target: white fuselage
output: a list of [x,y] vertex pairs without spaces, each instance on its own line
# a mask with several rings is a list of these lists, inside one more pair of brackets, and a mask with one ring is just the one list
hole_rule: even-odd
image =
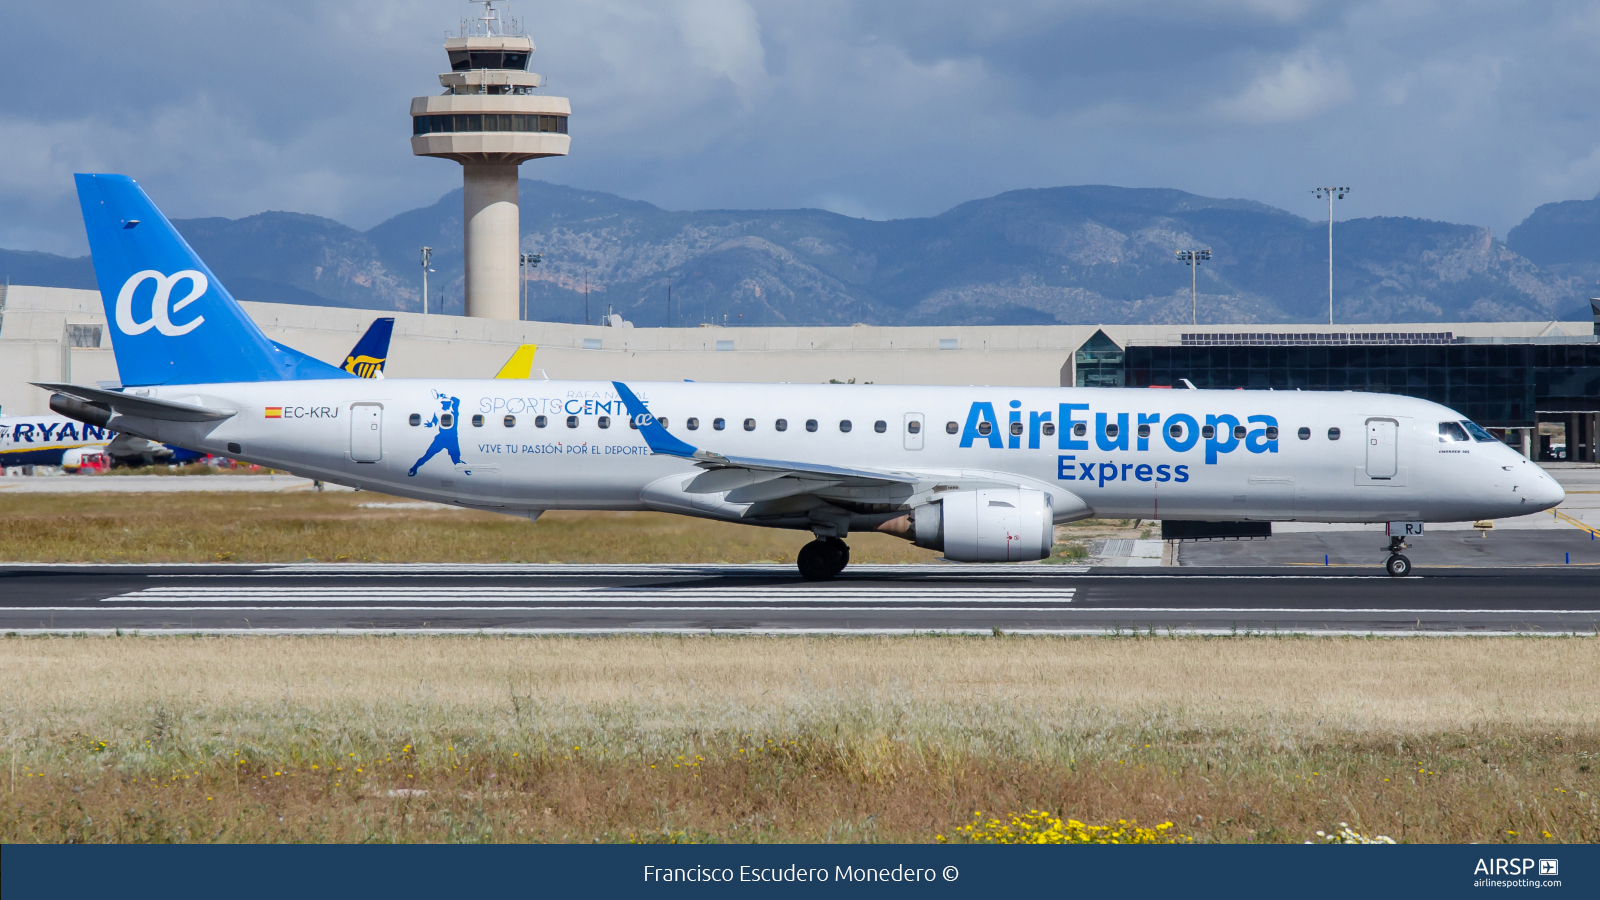
[[[1479,520],[1526,514],[1555,506],[1564,493],[1544,471],[1500,442],[1442,439],[1439,424],[1464,418],[1441,405],[1396,395],[1370,393],[689,383],[629,383],[675,438],[722,455],[912,473],[933,478],[998,481],[1050,492],[1058,522],[1088,516],[1159,519],[1349,522]],[[129,389],[129,393],[238,412],[216,423],[157,422],[118,416],[109,426],[158,440],[384,493],[523,514],[547,509],[660,510],[788,527],[805,527],[790,506],[728,502],[725,496],[683,490],[698,470],[688,459],[651,454],[609,381],[354,380],[265,382]],[[906,510],[904,496],[836,488],[827,500],[852,512],[851,530],[868,528]]]

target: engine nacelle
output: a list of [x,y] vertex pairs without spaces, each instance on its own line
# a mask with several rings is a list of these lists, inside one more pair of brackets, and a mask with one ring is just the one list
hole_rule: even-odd
[[912,513],[914,541],[918,546],[943,551],[947,559],[966,562],[991,562],[1047,559],[1054,545],[1053,505],[1049,495],[1040,491],[1021,489],[988,489],[944,494],[939,501],[917,507]]

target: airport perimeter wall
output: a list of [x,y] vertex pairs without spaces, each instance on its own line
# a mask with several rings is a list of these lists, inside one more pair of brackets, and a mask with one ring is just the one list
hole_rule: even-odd
[[[1320,325],[1109,325],[898,327],[755,327],[619,328],[543,322],[519,322],[372,310],[245,302],[244,308],[270,338],[331,363],[339,363],[372,320],[388,315],[397,319],[385,374],[391,377],[492,377],[519,344],[537,344],[534,377],[560,379],[815,383],[832,379],[887,384],[1058,386],[1072,383],[1073,353],[1099,329],[1118,344],[1178,344],[1181,334],[1256,332],[1452,332],[1459,337],[1536,337],[1557,328],[1570,335],[1591,333],[1592,323],[1524,322]],[[0,297],[0,413],[9,414],[47,413],[47,394],[28,382],[61,381],[88,385],[119,380],[98,291],[11,285]]]

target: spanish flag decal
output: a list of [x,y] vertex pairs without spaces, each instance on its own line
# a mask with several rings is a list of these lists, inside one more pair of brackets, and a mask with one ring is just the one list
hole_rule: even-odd
[[282,407],[266,407],[264,410],[265,418],[271,419],[282,418]]

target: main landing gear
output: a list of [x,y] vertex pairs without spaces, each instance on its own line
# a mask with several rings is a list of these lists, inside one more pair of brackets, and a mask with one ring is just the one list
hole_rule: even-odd
[[848,564],[851,550],[842,539],[835,537],[828,537],[814,540],[803,547],[798,554],[797,563],[800,574],[805,580],[812,581],[830,580],[838,575]]
[[1390,555],[1385,565],[1386,572],[1393,577],[1404,577],[1410,574],[1412,569],[1411,561],[1399,552],[1407,547],[1403,538],[1399,536],[1391,536],[1388,551]]

